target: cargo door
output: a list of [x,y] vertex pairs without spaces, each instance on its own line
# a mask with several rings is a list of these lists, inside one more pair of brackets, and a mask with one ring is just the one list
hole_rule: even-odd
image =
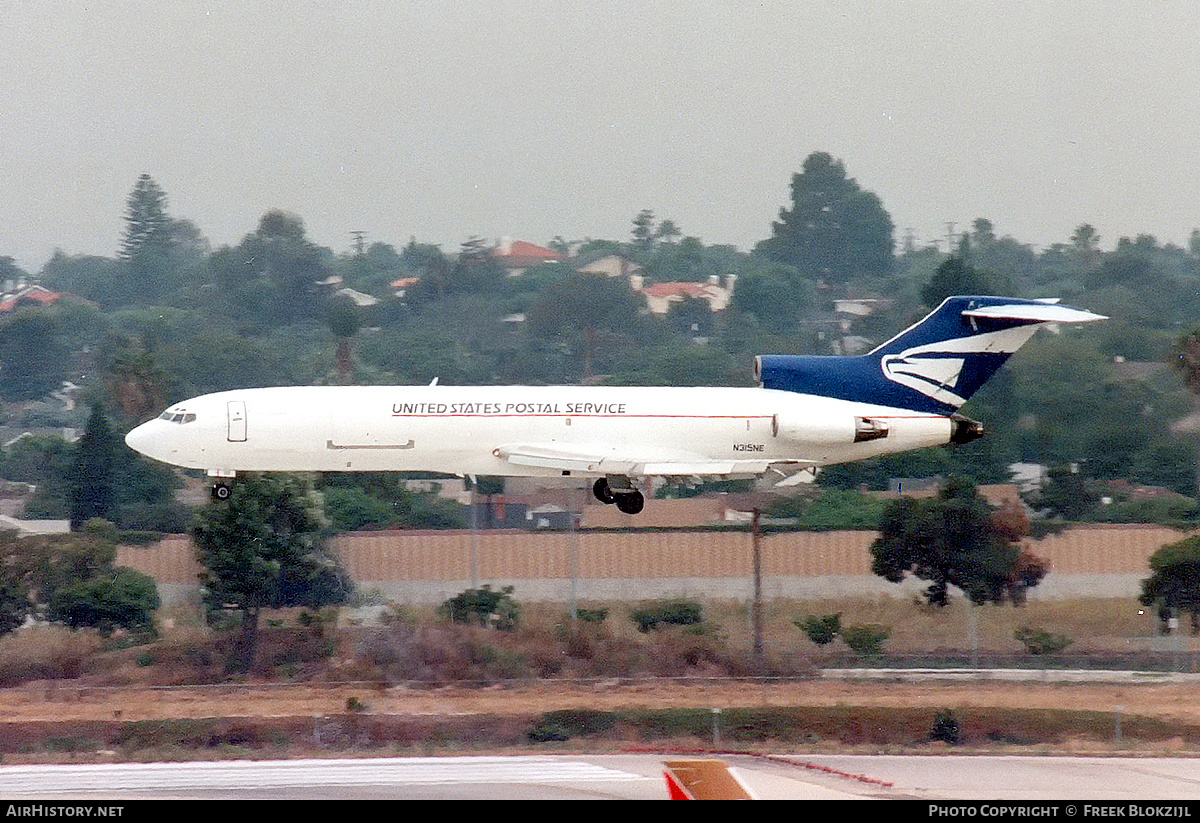
[[232,442],[243,442],[247,440],[247,426],[245,401],[235,400],[227,402],[228,424],[228,440]]

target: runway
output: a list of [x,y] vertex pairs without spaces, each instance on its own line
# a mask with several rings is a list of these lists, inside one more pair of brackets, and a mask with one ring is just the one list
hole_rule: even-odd
[[[667,799],[661,757],[649,754],[588,756],[437,757],[317,760],[0,766],[0,793],[6,800],[273,799]],[[742,756],[723,757],[759,799],[1056,800],[1190,800],[1200,796],[1200,759],[1152,757],[782,755],[793,763]]]

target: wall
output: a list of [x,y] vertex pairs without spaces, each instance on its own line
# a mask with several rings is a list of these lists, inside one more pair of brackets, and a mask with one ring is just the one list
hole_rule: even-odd
[[[375,590],[390,600],[414,603],[440,602],[476,582],[494,587],[513,584],[522,599],[567,602],[573,589],[578,600],[634,600],[678,594],[742,599],[752,596],[752,545],[749,533],[692,531],[618,532],[392,531],[342,534],[332,544],[350,575],[362,590]],[[1030,543],[1030,550],[1050,562],[1050,572],[1031,597],[1041,599],[1087,596],[1137,597],[1141,580],[1148,575],[1148,557],[1162,545],[1182,539],[1186,533],[1153,525],[1099,525],[1078,527]],[[871,574],[869,550],[875,531],[795,532],[763,536],[761,546],[764,596],[797,598],[891,595],[906,591]],[[121,547],[116,561],[154,576],[165,604],[197,601],[199,568],[188,536],[173,536],[149,547]]]

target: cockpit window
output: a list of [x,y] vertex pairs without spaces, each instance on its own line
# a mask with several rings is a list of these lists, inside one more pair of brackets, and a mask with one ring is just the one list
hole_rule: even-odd
[[167,410],[160,415],[158,419],[169,421],[178,424],[185,424],[195,421],[198,416],[194,413],[187,413],[183,411],[177,411]]

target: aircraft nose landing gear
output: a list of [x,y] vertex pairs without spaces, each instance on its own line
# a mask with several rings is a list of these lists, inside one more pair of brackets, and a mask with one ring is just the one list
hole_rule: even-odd
[[211,496],[214,501],[224,501],[230,499],[232,492],[232,484],[236,476],[236,472],[224,470],[209,470],[207,473],[212,482],[211,491]]

